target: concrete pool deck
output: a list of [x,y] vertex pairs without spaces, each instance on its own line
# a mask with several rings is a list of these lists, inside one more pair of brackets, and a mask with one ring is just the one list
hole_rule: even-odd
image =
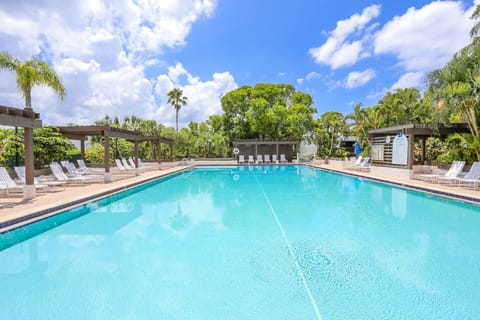
[[[34,200],[24,201],[21,196],[17,197],[0,197],[0,232],[8,230],[33,221],[53,215],[70,207],[115,193],[152,180],[191,168],[193,163],[187,165],[167,167],[157,170],[142,172],[137,176],[132,175],[123,177],[108,184],[98,183],[81,186],[67,186],[66,190],[61,189],[57,191],[39,194]],[[323,169],[397,185],[408,188],[480,204],[480,191],[471,189],[435,184],[412,179],[396,178],[389,176],[383,176],[377,173],[363,172],[329,164],[315,164],[310,166]],[[236,162],[232,161],[227,163],[209,162],[195,162],[194,165],[236,165]]]
[[133,174],[114,177],[114,181],[110,183],[95,183],[84,185],[67,186],[65,190],[58,188],[52,192],[38,193],[36,198],[31,200],[25,201],[22,196],[0,197],[0,232],[14,228],[26,223],[44,218],[53,215],[70,207],[86,202],[133,187],[140,184],[190,168],[192,166],[173,166],[150,171],[141,172],[136,176]]
[[480,205],[480,191],[472,188],[455,186],[444,184],[431,183],[424,181],[413,179],[394,177],[390,175],[384,175],[377,173],[373,173],[366,171],[361,171],[352,169],[348,169],[343,166],[328,164],[313,164],[310,166],[314,167],[346,174],[365,178],[385,183],[397,185],[411,189],[438,195],[448,197],[473,203]]

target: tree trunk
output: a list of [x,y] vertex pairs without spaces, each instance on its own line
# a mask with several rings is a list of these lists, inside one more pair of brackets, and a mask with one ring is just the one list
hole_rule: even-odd
[[31,99],[31,92],[30,90],[26,92],[25,93],[25,109],[28,110],[32,110]]
[[[24,162],[25,166],[25,185],[30,186],[34,186],[34,150],[33,146],[34,142],[33,135],[33,128],[24,127],[24,146],[25,158]],[[25,92],[25,110],[32,110],[31,103],[31,91],[27,91],[29,92]],[[25,195],[27,193],[24,193],[24,197],[30,197]]]
[[178,133],[178,117],[179,109],[177,105],[175,109],[176,109],[176,130]]

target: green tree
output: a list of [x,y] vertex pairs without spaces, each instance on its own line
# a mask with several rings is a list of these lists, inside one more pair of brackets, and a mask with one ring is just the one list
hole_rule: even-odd
[[276,84],[260,83],[252,87],[248,86],[244,86],[225,94],[222,98],[222,107],[224,111],[223,120],[223,129],[230,141],[238,139],[253,139],[257,138],[276,139],[301,139],[303,135],[313,128],[313,115],[317,110],[312,107],[313,101],[310,95],[302,92],[296,92],[294,86],[289,84]]
[[335,147],[338,143],[340,137],[344,134],[346,126],[345,119],[342,114],[338,112],[331,111],[329,112],[323,113],[317,121],[317,141],[319,146],[320,152],[326,155],[334,155]]
[[[430,73],[429,78],[429,89],[431,93],[438,105],[436,121],[449,123],[452,122],[466,122],[473,141],[480,141],[480,130],[479,132],[480,113],[480,42],[477,41],[466,47],[456,54],[452,60],[445,66]],[[476,142],[470,145],[476,145]]]
[[168,97],[168,103],[172,105],[175,109],[176,113],[176,130],[178,133],[178,114],[181,108],[181,107],[186,105],[189,99],[185,96],[183,96],[183,92],[180,88],[175,88],[170,91],[169,91],[167,95]]
[[75,146],[67,139],[61,134],[58,128],[49,126],[42,128],[34,130],[34,146],[35,160],[42,166],[47,162],[66,159],[69,154],[76,150]]

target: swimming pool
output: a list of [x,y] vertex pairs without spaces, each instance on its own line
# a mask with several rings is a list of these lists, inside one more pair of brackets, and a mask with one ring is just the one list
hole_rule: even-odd
[[475,319],[480,313],[478,294],[480,290],[480,207],[370,181],[302,166],[199,168],[148,184],[138,192],[133,191],[86,205],[58,216],[0,236],[3,244],[36,234],[32,237],[0,251],[0,319],[327,319]]

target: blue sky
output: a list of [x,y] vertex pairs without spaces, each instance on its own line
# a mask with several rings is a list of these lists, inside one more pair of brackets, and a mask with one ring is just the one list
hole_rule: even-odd
[[[122,117],[132,115],[153,119],[172,127],[175,120],[174,109],[166,103],[166,93],[174,87],[181,87],[189,99],[189,104],[181,110],[179,122],[183,127],[190,121],[205,121],[210,115],[221,113],[220,99],[223,94],[242,85],[253,85],[258,82],[289,83],[312,95],[319,113],[333,110],[348,114],[358,102],[373,106],[387,91],[397,88],[415,86],[422,90],[425,77],[430,71],[445,64],[454,53],[469,42],[468,33],[473,23],[469,18],[475,1],[381,1],[371,2],[347,0],[329,1],[300,0],[296,1],[206,0],[163,0],[156,3],[139,3],[129,0],[112,3],[95,0],[71,1],[59,5],[51,1],[33,1],[0,2],[0,16],[5,26],[0,31],[0,50],[7,50],[21,59],[36,55],[47,59],[61,76],[69,92],[65,101],[60,102],[49,89],[39,88],[34,90],[33,104],[47,124],[91,123],[106,114]],[[10,72],[0,71],[0,104],[22,106],[22,100],[15,88],[14,76]]]

